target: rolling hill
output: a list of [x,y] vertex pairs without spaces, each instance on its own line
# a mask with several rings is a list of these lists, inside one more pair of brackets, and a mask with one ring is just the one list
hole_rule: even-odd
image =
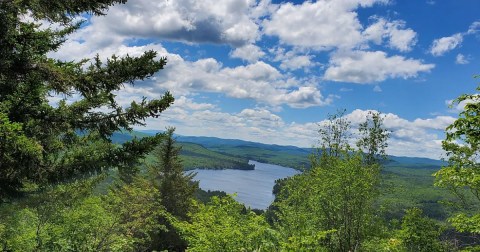
[[[425,158],[389,156],[384,165],[382,172],[381,194],[378,203],[384,207],[383,215],[388,219],[402,217],[405,209],[415,207],[421,208],[427,216],[440,220],[446,219],[447,214],[446,209],[442,207],[439,201],[452,198],[445,190],[433,186],[434,180],[433,174],[445,164],[443,161]],[[301,170],[309,168],[309,155],[315,150],[311,148],[302,148],[291,146],[272,145],[234,139],[224,139],[212,137],[181,136],[176,135],[177,142],[182,146],[181,156],[186,171],[197,168],[218,169],[253,169],[254,167],[248,165],[248,160],[252,160],[294,168]],[[157,131],[135,131],[131,133],[115,133],[111,140],[118,143],[129,140],[135,137],[142,137],[155,134]],[[153,162],[153,156],[148,156],[146,162]]]
[[[280,165],[297,169],[302,169],[309,168],[309,155],[315,150],[312,148],[302,148],[294,146],[283,146],[279,145],[258,143],[236,139],[225,139],[213,137],[189,136],[185,136],[177,135],[177,142],[187,142],[199,144],[209,150],[226,155],[244,158],[261,162]],[[393,156],[389,155],[388,160],[384,165],[387,167],[399,167],[437,170],[443,165],[447,164],[443,161],[426,158]],[[154,134],[160,131],[147,130],[149,131],[140,131],[140,134]]]

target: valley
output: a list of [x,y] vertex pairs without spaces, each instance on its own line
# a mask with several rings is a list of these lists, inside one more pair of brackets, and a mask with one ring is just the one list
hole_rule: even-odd
[[[250,170],[255,169],[255,164],[262,163],[292,168],[300,171],[309,170],[309,157],[315,149],[311,148],[302,148],[291,146],[272,145],[234,139],[224,139],[212,137],[195,137],[176,135],[177,142],[182,148],[180,155],[185,171],[197,171],[201,173],[193,180],[199,180],[202,186],[202,178],[213,176],[223,177],[226,172],[204,171],[202,170],[223,170],[227,169],[244,170]],[[387,160],[382,163],[383,167],[381,174],[382,182],[382,192],[377,204],[383,208],[382,214],[388,219],[401,218],[404,214],[404,209],[416,207],[421,208],[428,217],[444,222],[449,212],[440,202],[444,200],[450,200],[454,198],[448,191],[434,186],[434,179],[433,174],[445,164],[443,161],[425,158],[388,156]],[[206,190],[215,190],[242,195],[252,193],[248,181],[242,186],[236,182],[234,187],[230,182],[236,178],[227,175],[224,182],[217,179],[213,186],[200,187]],[[151,136],[160,131],[134,131],[130,133],[116,133],[111,140],[118,143],[137,137]],[[253,199],[244,195],[240,201],[253,208],[265,209],[264,203],[252,203]],[[269,188],[268,196],[272,194],[273,183]],[[153,159],[148,155],[147,163]],[[246,179],[243,174],[240,179]],[[252,180],[256,179],[252,173]],[[243,192],[240,188],[245,188]]]

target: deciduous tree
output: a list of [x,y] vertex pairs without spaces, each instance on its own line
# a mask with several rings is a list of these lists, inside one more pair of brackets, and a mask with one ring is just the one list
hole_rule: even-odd
[[[449,190],[457,196],[458,202],[451,202],[457,207],[457,211],[450,220],[454,227],[459,231],[474,234],[478,236],[480,233],[480,173],[480,96],[477,92],[476,94],[465,94],[460,96],[454,100],[452,105],[465,105],[458,118],[450,125],[446,128],[446,137],[442,144],[443,149],[446,151],[448,164],[435,174],[436,179],[435,185]],[[476,246],[480,248],[480,242],[477,238]],[[480,85],[476,90],[480,92]]]
[[361,243],[372,233],[375,216],[374,203],[378,195],[380,176],[380,166],[376,161],[376,156],[384,151],[389,133],[384,129],[380,114],[376,114],[366,118],[366,122],[360,125],[361,138],[358,142],[358,151],[350,147],[351,135],[350,121],[344,117],[344,111],[330,117],[325,123],[320,125],[320,146],[317,153],[312,156],[312,169],[287,180],[278,195],[275,205],[278,209],[275,214],[277,218],[277,225],[283,236],[284,244],[290,244],[294,242],[307,251],[315,251],[315,248],[323,248],[329,251],[357,251],[361,249]]

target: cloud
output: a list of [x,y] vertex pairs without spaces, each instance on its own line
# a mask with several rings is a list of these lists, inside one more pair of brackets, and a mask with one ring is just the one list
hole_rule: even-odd
[[256,127],[273,128],[283,127],[284,126],[284,122],[281,117],[278,116],[265,109],[245,109],[243,110],[237,114],[237,116],[243,119],[249,124]]
[[254,42],[260,37],[259,28],[254,16],[265,12],[265,3],[260,4],[255,1],[237,0],[226,0],[222,1],[208,0],[200,1],[190,0],[158,1],[138,0],[128,2],[122,5],[116,5],[110,8],[106,16],[96,17],[91,17],[91,26],[106,33],[124,37],[153,38],[194,43],[204,43],[227,44],[238,47]]
[[[441,141],[443,137],[443,132],[445,128],[453,122],[455,118],[448,116],[437,116],[433,118],[422,119],[418,118],[412,121],[402,118],[395,114],[387,113],[382,115],[384,116],[384,126],[391,131],[387,153],[393,155],[419,157],[427,157],[437,159],[441,158],[444,153],[441,146]],[[365,120],[369,110],[361,110],[357,109],[346,115],[346,116],[352,123],[352,125],[357,125]]]
[[445,53],[454,49],[462,43],[463,39],[463,34],[459,33],[458,33],[451,36],[438,39],[434,40],[432,44],[430,49],[430,53],[434,56],[441,56],[445,54]]
[[[238,112],[228,113],[209,109],[201,110],[190,110],[183,107],[177,107],[173,110],[168,109],[157,119],[149,119],[147,127],[157,129],[175,125],[178,134],[212,136],[226,138],[235,138],[271,144],[292,145],[304,147],[311,147],[318,144],[318,126],[326,122],[325,120],[300,123],[284,121],[280,116],[266,109],[254,108],[246,108]],[[408,120],[390,112],[384,115],[384,126],[392,132],[388,144],[387,153],[391,155],[425,157],[439,159],[444,152],[441,147],[441,142],[444,128],[456,119],[449,116],[438,116],[431,118]],[[358,124],[364,122],[366,117],[371,110],[363,110],[357,109],[344,116],[352,122],[352,134],[358,134]]]
[[288,51],[282,47],[277,47],[269,50],[270,53],[274,55],[272,61],[277,62],[281,62],[280,68],[284,70],[293,70],[304,69],[304,71],[308,71],[308,69],[320,64],[313,61],[314,55],[307,55],[302,52],[298,50],[292,50]]
[[417,33],[411,29],[405,29],[406,23],[401,20],[397,20],[390,22],[382,18],[378,17],[374,17],[375,22],[363,31],[363,35],[367,40],[371,40],[378,45],[382,43],[385,38],[388,42],[388,46],[398,50],[404,52],[410,51],[417,41]]
[[[404,21],[375,17],[367,24],[362,24],[358,16],[358,9],[387,3],[387,0],[329,0],[305,1],[301,4],[285,3],[273,4],[268,0],[256,1],[252,0],[198,1],[193,0],[159,1],[136,0],[112,7],[106,16],[90,16],[87,25],[71,36],[62,48],[49,56],[66,60],[75,60],[94,57],[98,52],[102,60],[113,54],[138,56],[147,50],[155,50],[162,56],[168,56],[168,65],[151,79],[137,84],[133,87],[126,85],[124,90],[116,93],[118,102],[127,105],[132,100],[157,98],[167,90],[171,90],[177,98],[175,104],[162,114],[160,121],[149,119],[149,127],[159,129],[169,125],[179,127],[179,133],[195,135],[211,135],[230,138],[234,137],[261,142],[307,146],[315,143],[318,125],[315,119],[302,123],[288,122],[275,113],[287,106],[294,108],[293,113],[302,108],[330,105],[337,96],[324,94],[319,83],[323,80],[374,84],[376,90],[380,90],[379,82],[392,78],[413,78],[434,68],[434,64],[427,64],[419,60],[388,53],[368,47],[373,44],[390,48],[402,53],[413,49],[417,41],[417,33],[406,26]],[[434,156],[441,152],[439,143],[442,133],[437,132],[449,122],[450,118],[437,117],[407,120],[393,114],[388,114],[388,125],[394,130],[391,147],[391,154]],[[210,43],[231,46],[230,57],[246,60],[239,65],[224,63],[214,58],[205,57],[192,60],[167,50],[159,43],[166,40],[192,44]],[[196,98],[206,93],[229,98],[229,102],[241,101],[242,108],[235,112],[225,112],[217,102],[209,103]],[[293,71],[300,70],[307,71],[323,65],[316,61],[323,59],[329,62],[322,80],[319,76],[297,77]],[[463,35],[478,33],[480,22],[474,22]],[[348,115],[362,120],[365,110],[357,110]],[[273,46],[273,51],[261,50],[260,45]],[[352,89],[341,88],[342,93]],[[277,37],[281,44],[270,45],[277,42]]]
[[352,48],[363,42],[363,38],[361,32],[362,26],[354,10],[360,7],[369,7],[377,3],[385,3],[388,1],[380,0],[361,0],[333,1],[321,0],[314,2],[306,1],[298,5],[290,3],[283,4],[273,13],[269,19],[264,20],[263,25],[265,34],[278,37],[280,41],[286,44],[317,49],[318,50],[328,50],[336,48]]
[[148,50],[153,50],[158,52],[159,57],[167,57],[168,62],[165,68],[157,73],[152,79],[140,82],[134,87],[139,89],[148,88],[149,93],[148,97],[158,97],[167,90],[172,91],[174,95],[183,96],[206,92],[224,94],[230,98],[254,100],[258,104],[273,106],[287,105],[294,108],[303,108],[315,106],[324,106],[330,104],[333,100],[333,96],[324,97],[317,87],[318,83],[314,80],[304,79],[300,80],[294,77],[280,73],[276,68],[262,61],[234,67],[224,67],[222,63],[212,58],[204,58],[194,61],[189,61],[176,54],[170,53],[159,44],[150,44],[142,46],[131,46],[112,44],[98,51],[94,51],[86,45],[77,47],[73,46],[78,41],[68,41],[64,47],[50,55],[54,57],[65,60],[70,60],[93,57],[98,53],[101,59],[105,59],[113,54],[120,56],[130,55],[137,56]]
[[458,54],[456,57],[455,63],[458,64],[468,64],[469,62],[469,61],[468,57],[467,57],[462,54]]
[[468,104],[475,103],[479,103],[480,101],[480,94],[476,93],[478,94],[473,94],[473,99],[467,99],[460,102],[461,103],[454,102],[454,100],[446,100],[445,103],[447,106],[451,108],[450,112],[453,113],[457,114],[463,111],[464,111],[465,106]]
[[178,107],[175,111],[168,109],[157,119],[148,119],[147,128],[153,128],[157,129],[169,126],[175,126],[177,129],[177,133],[185,135],[198,135],[228,138],[236,138],[259,142],[274,143],[283,137],[278,135],[279,130],[285,128],[285,124],[282,118],[265,109],[252,109],[248,108],[236,113],[229,113],[218,111],[213,111],[209,109],[203,110],[188,110]]
[[251,44],[234,49],[229,55],[233,58],[239,58],[245,60],[249,62],[256,62],[266,54],[262,50],[262,49],[255,45]]
[[382,90],[380,86],[376,85],[373,90],[375,92],[382,92]]
[[455,34],[451,36],[445,37],[443,37],[439,39],[435,39],[432,44],[430,48],[430,53],[434,56],[441,56],[445,54],[445,53],[454,49],[460,46],[463,41],[464,37],[468,35],[473,35],[479,32],[480,30],[480,21],[476,21],[471,24],[466,32],[458,33]]
[[[387,57],[382,51],[371,52],[355,50],[347,56],[343,48],[363,46],[369,41],[382,44],[385,39],[388,46],[403,52],[411,50],[416,42],[416,33],[410,29],[405,29],[405,22],[400,20],[390,21],[375,16],[376,22],[364,30],[358,19],[356,9],[386,3],[386,0],[358,0],[305,2],[301,4],[286,3],[275,5],[266,0],[261,1],[231,0],[216,2],[212,0],[200,1],[186,0],[153,2],[144,0],[138,1],[112,7],[105,16],[90,18],[89,24],[71,37],[60,51],[50,54],[55,57],[69,60],[93,56],[98,50],[102,54],[118,52],[117,48],[127,52],[135,46],[126,46],[139,38],[181,41],[189,43],[220,43],[234,46],[229,57],[242,59],[250,64],[232,70],[222,67],[220,61],[211,62],[220,76],[213,76],[213,72],[201,71],[201,61],[194,64],[161,48],[161,53],[169,57],[169,65],[176,64],[177,71],[169,70],[182,77],[170,76],[169,80],[164,79],[168,87],[185,94],[198,91],[204,88],[206,92],[224,93],[230,97],[255,100],[263,103],[267,100],[248,93],[247,83],[262,88],[269,85],[255,79],[249,79],[243,84],[236,80],[231,80],[232,75],[246,67],[250,71],[266,71],[265,62],[260,61],[266,54],[255,43],[261,36],[259,24],[263,25],[263,31],[267,34],[278,36],[281,41],[294,45],[293,49],[287,50],[279,46],[275,47],[273,62],[280,62],[279,69],[285,71],[303,70],[308,73],[313,67],[321,65],[306,48],[339,50],[331,53],[330,65],[325,74],[325,79],[358,83],[377,82],[396,77],[406,78],[415,77],[418,72],[425,72],[431,69],[434,65],[424,64],[418,60],[406,59],[400,56]],[[330,99],[322,97],[316,83],[288,84],[300,81],[281,73],[272,82],[274,106],[295,100],[292,96],[309,98],[309,103],[296,102],[289,105],[297,107],[320,106],[329,104]],[[375,65],[373,69],[362,66],[345,65],[348,61],[366,63],[371,58],[375,58],[388,65],[384,66]],[[400,63],[400,68],[396,69],[388,63]],[[236,83],[231,88],[220,83]],[[253,69],[251,65],[258,64],[259,69]],[[217,86],[206,83],[212,80]],[[152,43],[143,48],[152,47]],[[419,67],[415,71],[410,67]],[[190,74],[199,76],[184,76]],[[306,94],[306,89],[312,93]],[[278,97],[284,97],[282,102]],[[345,73],[349,75],[339,76]]]
[[379,51],[370,52],[364,51],[344,51],[340,52],[335,52],[330,59],[329,66],[325,72],[324,79],[333,81],[357,83],[361,84],[376,83],[386,80],[388,78],[405,78],[403,79],[417,77],[420,72],[428,72],[436,65],[432,64],[424,64],[422,61],[413,59],[407,59],[402,56],[394,56],[388,57],[385,52]]
[[180,97],[175,99],[174,106],[185,108],[189,110],[203,110],[212,109],[216,108],[216,106],[212,104],[208,103],[197,103],[195,102],[191,99],[184,96],[180,96]]
[[312,56],[306,55],[296,55],[298,56],[293,56],[287,59],[283,60],[280,66],[281,69],[288,70],[295,70],[303,68],[309,69],[307,68],[314,66],[315,64],[312,60]]
[[467,33],[468,34],[475,34],[479,32],[480,30],[480,21],[476,21],[474,22],[470,25],[468,30]]
[[221,63],[212,58],[204,59],[193,62],[186,61],[178,57],[171,65],[166,67],[164,71],[160,71],[156,78],[156,82],[159,89],[166,88],[174,92],[186,94],[204,92],[222,93],[229,97],[240,99],[252,99],[261,104],[276,106],[285,104],[291,107],[300,108],[315,106],[322,106],[330,104],[333,100],[328,97],[324,98],[316,86],[316,83],[305,82],[282,74],[274,67],[266,63],[261,61],[243,66],[231,67],[222,67]]
[[415,119],[413,122],[414,125],[420,127],[430,129],[441,130],[445,130],[447,126],[448,126],[453,123],[456,119],[456,118],[449,116],[436,116],[435,118],[427,119]]

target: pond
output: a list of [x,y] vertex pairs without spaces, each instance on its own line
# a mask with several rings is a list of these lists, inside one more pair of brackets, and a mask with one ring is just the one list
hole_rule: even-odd
[[266,209],[273,202],[274,198],[272,191],[275,182],[274,181],[278,179],[292,176],[301,172],[291,168],[275,165],[262,163],[254,161],[250,161],[249,164],[255,164],[255,170],[236,170],[232,169],[222,170],[197,169],[193,171],[198,173],[194,179],[194,180],[198,180],[200,187],[204,190],[215,190],[224,191],[229,194],[238,194],[235,198],[238,201],[252,208],[261,209]]

